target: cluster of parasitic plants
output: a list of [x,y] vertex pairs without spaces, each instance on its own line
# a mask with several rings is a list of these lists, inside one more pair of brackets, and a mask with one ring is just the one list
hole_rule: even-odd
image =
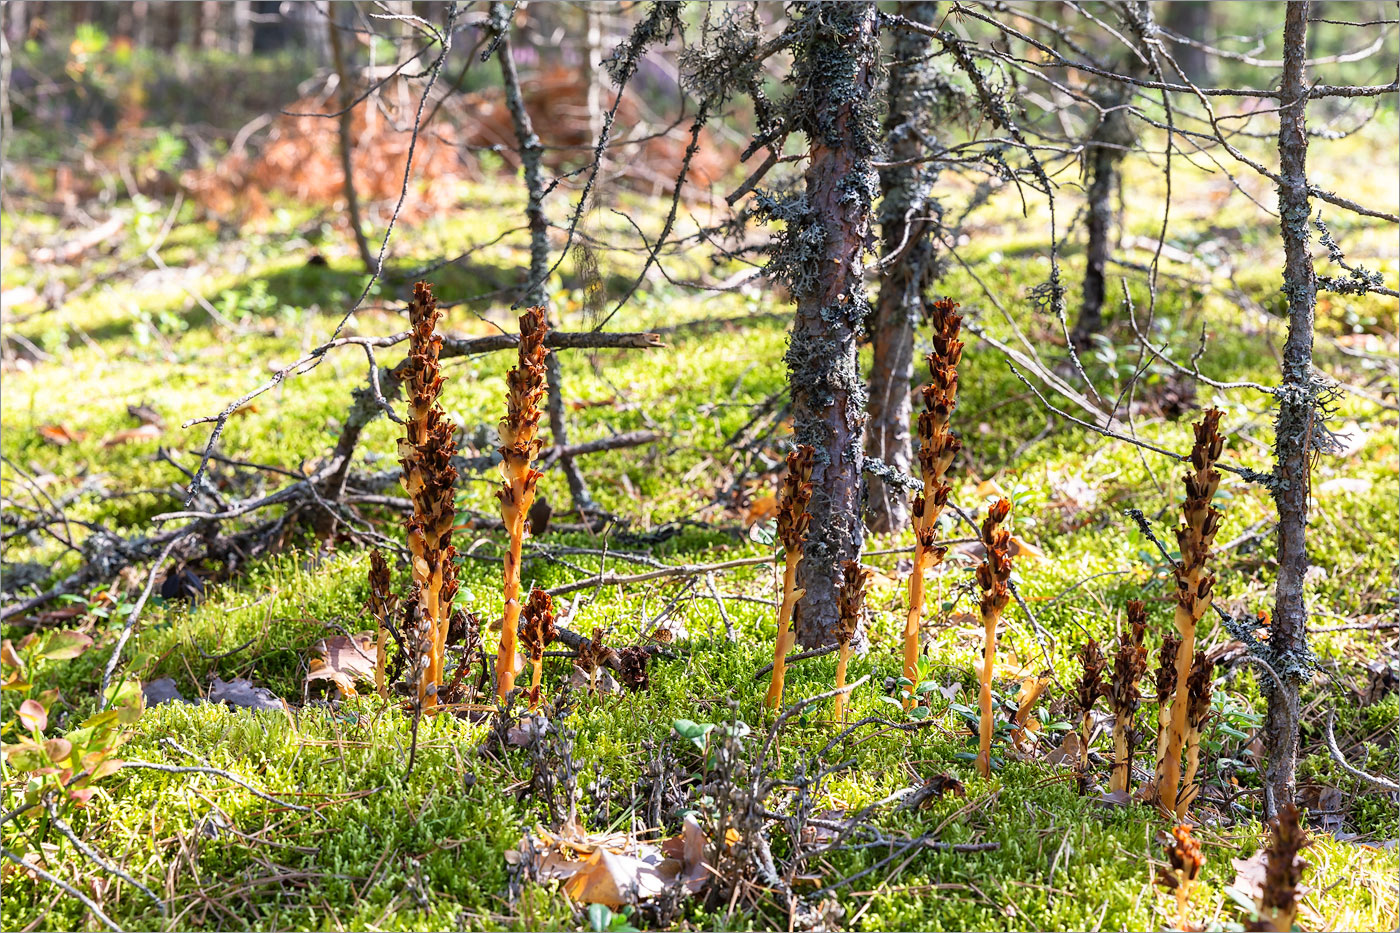
[[[948,503],[951,487],[946,475],[962,444],[949,427],[956,403],[959,365],[964,345],[959,338],[961,322],[957,303],[946,297],[931,304],[928,314],[933,348],[926,358],[931,380],[920,389],[924,405],[917,418],[918,456],[923,489],[911,502],[916,547],[908,582],[908,607],[903,639],[904,706],[914,706],[927,574],[942,561],[948,548],[937,544],[937,523]],[[806,510],[811,494],[812,448],[801,444],[787,456],[787,473],[779,493],[778,535],[784,547],[785,563],[772,677],[765,702],[773,710],[781,703],[785,672],[785,659],[794,642],[792,623],[794,609],[803,592],[795,584],[809,520]],[[985,635],[980,680],[979,769],[985,777],[990,775],[992,724],[991,680],[995,663],[997,627],[1010,599],[1010,533],[1003,527],[1011,504],[1002,498],[992,505],[980,531],[986,555],[976,574],[982,593],[980,606]],[[839,567],[837,640],[838,658],[834,712],[840,720],[846,709],[845,675],[870,573],[849,560]]]
[[[460,699],[465,675],[479,655],[482,637],[477,617],[453,606],[457,588],[452,535],[456,519],[454,499],[457,474],[451,462],[456,453],[453,430],[440,403],[443,383],[439,360],[442,338],[435,331],[441,316],[429,285],[417,282],[409,308],[411,331],[407,365],[408,415],[398,448],[403,484],[414,507],[405,527],[411,567],[411,590],[402,603],[392,591],[390,568],[379,550],[371,552],[368,607],[377,627],[376,689],[381,698],[389,698],[388,639],[391,634],[403,649],[410,706],[419,715]],[[509,371],[506,414],[499,426],[502,483],[496,493],[509,542],[503,564],[504,608],[495,665],[495,699],[504,705],[528,659],[532,672],[528,696],[532,710],[539,705],[544,652],[556,636],[552,598],[537,588],[521,601],[521,558],[527,518],[541,473],[533,467],[542,445],[538,433],[546,387],[545,338],[548,327],[544,308],[531,308],[520,316],[516,366]],[[602,647],[600,634],[580,645],[580,661],[595,668],[605,660],[618,666],[624,685],[641,690],[647,683],[645,651],[627,649],[617,652]],[[445,655],[452,644],[463,648],[453,680],[444,681]],[[481,681],[488,677],[484,660]],[[399,613],[402,631],[394,623]]]
[[[1211,709],[1213,662],[1195,646],[1197,625],[1211,607],[1215,578],[1207,566],[1222,514],[1211,505],[1222,478],[1215,465],[1224,449],[1224,437],[1219,433],[1220,410],[1210,409],[1194,427],[1195,440],[1189,460],[1192,469],[1184,477],[1183,521],[1176,531],[1181,556],[1173,567],[1176,586],[1173,630],[1163,635],[1156,673],[1157,733],[1154,775],[1139,791],[1177,821],[1183,820],[1200,789],[1196,779],[1200,764],[1201,732]],[[1142,602],[1129,603],[1126,628],[1120,633],[1110,681],[1102,679],[1108,661],[1092,639],[1080,651],[1082,674],[1075,697],[1082,724],[1079,776],[1081,791],[1087,787],[1087,754],[1093,705],[1100,696],[1106,698],[1113,716],[1113,752],[1110,793],[1125,795],[1131,793],[1132,766],[1138,735],[1134,725],[1141,699],[1138,684],[1148,665],[1144,642],[1148,619]]]

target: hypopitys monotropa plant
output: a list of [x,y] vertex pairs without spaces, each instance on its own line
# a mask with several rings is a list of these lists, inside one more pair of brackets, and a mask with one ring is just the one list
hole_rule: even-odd
[[1158,763],[1157,801],[1163,810],[1174,813],[1178,811],[1183,750],[1188,729],[1190,698],[1185,690],[1195,652],[1195,636],[1198,623],[1211,606],[1215,576],[1207,568],[1213,542],[1221,520],[1221,513],[1210,505],[1222,478],[1215,465],[1223,450],[1224,439],[1218,430],[1221,412],[1211,408],[1194,427],[1195,439],[1190,459],[1193,469],[1184,476],[1186,499],[1182,507],[1184,521],[1177,529],[1180,559],[1173,569],[1177,584],[1174,622],[1181,641],[1175,658],[1176,678],[1166,742],[1159,741],[1163,756]]
[[837,591],[838,621],[835,632],[839,647],[836,674],[836,689],[841,691],[834,697],[833,716],[837,722],[843,721],[848,703],[848,692],[843,689],[846,685],[847,665],[852,652],[852,642],[859,628],[867,587],[872,571],[862,567],[858,561],[851,560],[841,563],[841,579]]
[[502,484],[497,492],[502,518],[510,540],[503,570],[505,604],[501,628],[501,637],[496,658],[496,693],[498,702],[502,702],[513,687],[520,668],[517,646],[517,629],[521,611],[520,586],[521,555],[527,515],[534,501],[536,485],[541,474],[531,466],[542,443],[536,435],[541,416],[540,403],[546,390],[546,376],[544,339],[548,328],[544,307],[528,309],[519,319],[520,334],[517,366],[508,373],[507,415],[499,424]]
[[935,546],[937,522],[948,500],[951,488],[945,479],[948,469],[962,443],[949,431],[949,420],[956,403],[958,368],[964,344],[958,339],[961,317],[956,313],[957,303],[946,297],[933,303],[929,315],[933,336],[933,352],[926,356],[931,375],[930,382],[922,387],[924,406],[917,419],[920,470],[925,489],[913,499],[912,522],[915,538],[915,551],[908,586],[908,613],[903,638],[903,675],[906,680],[904,704],[907,709],[914,704],[918,677],[919,636],[923,617],[925,579],[926,573],[943,560],[948,548]]
[[441,316],[428,284],[418,282],[409,307],[411,329],[407,379],[408,405],[405,434],[398,444],[403,484],[413,503],[413,512],[407,523],[407,543],[412,559],[413,597],[417,604],[409,647],[415,656],[411,665],[416,705],[421,709],[437,706],[437,692],[443,676],[443,658],[457,585],[451,540],[454,521],[454,491],[457,474],[450,461],[456,452],[452,428],[440,404],[443,381],[438,360],[442,339],[433,332]]
[[1127,627],[1119,636],[1111,680],[1106,694],[1113,716],[1113,760],[1109,788],[1111,793],[1125,793],[1129,790],[1136,739],[1135,728],[1135,717],[1140,704],[1139,681],[1147,667],[1147,653],[1144,644],[1146,624],[1145,603],[1135,600],[1129,602],[1127,608]]
[[1010,600],[1009,585],[1012,561],[1009,554],[1010,533],[999,525],[1010,515],[1011,503],[1005,499],[998,499],[990,508],[980,530],[980,538],[987,554],[975,573],[982,592],[979,608],[984,630],[983,662],[979,677],[979,752],[976,760],[978,769],[984,778],[991,778],[991,740],[993,732],[992,695],[991,687],[996,655],[996,630],[1002,614]]
[[544,650],[556,637],[552,599],[548,593],[536,587],[531,592],[523,609],[523,620],[519,629],[520,641],[527,651],[532,670],[531,688],[529,694],[530,710],[534,711],[539,706]]
[[764,704],[770,709],[776,709],[780,704],[784,685],[786,656],[794,641],[791,622],[795,605],[804,592],[796,585],[798,565],[801,559],[810,518],[806,508],[812,493],[811,477],[814,449],[808,445],[798,445],[787,457],[787,472],[780,490],[777,523],[777,533],[783,544],[785,555],[782,601],[779,608],[774,660],[769,689]]
[[1246,929],[1253,931],[1273,931],[1284,933],[1293,929],[1298,909],[1298,887],[1307,864],[1298,854],[1308,843],[1306,832],[1300,821],[1298,808],[1291,800],[1281,806],[1278,814],[1270,823],[1270,840],[1265,855],[1265,877],[1258,905],[1258,917],[1246,925]]
[[392,592],[390,569],[381,551],[376,548],[371,551],[368,575],[369,591],[369,610],[376,624],[376,642],[377,648],[375,674],[376,689],[381,699],[389,699],[386,672],[386,662],[388,651],[388,637],[398,600],[397,595]]
[[1193,836],[1189,825],[1181,824],[1173,827],[1170,840],[1167,844],[1167,851],[1169,870],[1162,879],[1175,893],[1178,915],[1178,928],[1184,930],[1188,929],[1186,917],[1192,888],[1204,864],[1204,855],[1199,843]]
[[1082,672],[1076,691],[1076,705],[1080,714],[1080,755],[1076,766],[1077,782],[1081,794],[1088,789],[1089,747],[1092,729],[1092,711],[1097,698],[1104,693],[1102,677],[1106,664],[1106,660],[1096,640],[1090,638],[1081,650],[1080,657]]
[[1154,774],[1150,796],[1155,798],[1162,779],[1162,772],[1165,765],[1167,741],[1170,735],[1171,702],[1176,690],[1177,679],[1176,662],[1181,640],[1177,634],[1169,632],[1164,634],[1154,675],[1157,706],[1157,738]]
[[1203,651],[1196,651],[1187,685],[1186,693],[1188,700],[1185,752],[1186,763],[1175,811],[1177,820],[1184,819],[1186,811],[1199,792],[1199,788],[1195,783],[1200,761],[1201,731],[1210,713],[1214,664]]

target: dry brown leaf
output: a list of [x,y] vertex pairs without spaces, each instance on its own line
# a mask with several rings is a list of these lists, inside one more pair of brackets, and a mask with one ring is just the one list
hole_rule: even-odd
[[103,449],[109,449],[132,441],[157,439],[162,435],[163,429],[157,425],[147,423],[135,428],[125,429],[117,432],[103,440],[101,445]]
[[754,525],[776,516],[778,509],[778,501],[776,496],[772,494],[766,494],[754,498],[749,504],[745,511],[744,521],[746,525]]
[[1048,753],[1045,758],[1046,763],[1051,765],[1066,764],[1074,767],[1080,758],[1080,738],[1077,732],[1071,731],[1065,737],[1059,746]]
[[327,681],[335,684],[343,696],[355,695],[355,682],[374,683],[377,662],[377,641],[374,633],[366,632],[357,635],[353,638],[341,635],[323,639],[313,649],[315,656],[311,659],[304,683],[308,685],[318,681]]
[[236,707],[255,710],[273,710],[284,711],[286,707],[285,702],[276,696],[268,689],[254,686],[251,682],[243,678],[237,678],[227,683],[215,675],[208,696],[209,701],[215,703],[224,703]]
[[58,424],[41,424],[36,429],[37,433],[45,440],[57,446],[65,446],[70,443],[81,442],[86,436],[86,432],[71,429],[66,426]]

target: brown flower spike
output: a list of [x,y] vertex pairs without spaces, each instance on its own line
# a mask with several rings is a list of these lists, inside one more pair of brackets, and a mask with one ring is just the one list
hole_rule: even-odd
[[541,416],[540,403],[546,391],[544,338],[548,329],[545,308],[536,306],[519,317],[521,337],[518,346],[518,364],[508,374],[507,415],[499,424],[502,484],[497,492],[503,521],[510,538],[503,571],[505,604],[501,637],[496,659],[496,690],[498,702],[504,702],[520,670],[517,648],[517,629],[521,611],[519,596],[522,548],[527,514],[533,504],[537,482],[542,474],[531,466],[542,443],[536,435]]
[[979,609],[984,628],[984,655],[980,674],[979,711],[979,748],[977,766],[983,778],[990,778],[991,741],[993,730],[991,683],[995,665],[996,645],[996,631],[1002,613],[1010,601],[1009,585],[1012,561],[1009,555],[1010,533],[999,525],[1010,515],[1011,503],[1005,499],[999,499],[991,506],[979,534],[987,554],[975,573],[982,592]]
[[1194,783],[1199,766],[1201,735],[1202,728],[1210,713],[1214,664],[1203,651],[1196,651],[1187,687],[1188,708],[1187,715],[1187,730],[1185,742],[1186,766],[1181,783],[1178,806],[1178,813],[1184,813],[1201,789]]
[[777,525],[778,535],[784,546],[785,558],[782,601],[779,610],[773,669],[765,704],[770,709],[776,709],[781,701],[785,676],[785,660],[794,640],[791,624],[794,607],[804,592],[796,586],[797,573],[811,516],[805,511],[812,494],[811,478],[814,450],[810,445],[798,445],[787,457],[787,472],[780,492]]
[[[859,627],[867,588],[872,571],[861,566],[859,561],[843,561],[841,568],[841,578],[837,595],[839,621],[836,632],[839,648],[835,687],[839,690],[845,687],[847,666],[852,650],[851,643]],[[833,706],[833,716],[837,722],[843,721],[848,703],[848,691],[836,694]]]
[[1176,825],[1172,830],[1172,838],[1166,847],[1170,871],[1168,877],[1171,888],[1175,891],[1178,913],[1178,929],[1188,929],[1186,917],[1192,887],[1204,864],[1204,855],[1198,841],[1193,837],[1190,825]]
[[1206,567],[1222,514],[1210,505],[1222,478],[1214,466],[1223,451],[1224,437],[1218,432],[1221,411],[1212,409],[1205,412],[1203,420],[1194,426],[1195,440],[1190,458],[1193,469],[1184,476],[1186,499],[1182,507],[1184,522],[1176,531],[1181,557],[1174,569],[1177,585],[1175,623],[1181,642],[1175,658],[1176,690],[1172,700],[1168,734],[1158,764],[1157,801],[1163,810],[1183,820],[1187,801],[1180,796],[1183,747],[1187,738],[1190,697],[1183,689],[1187,684],[1195,651],[1196,626],[1211,606],[1215,576]]
[[417,706],[429,708],[437,705],[437,690],[443,675],[443,656],[457,583],[451,541],[455,517],[454,490],[457,474],[450,461],[456,452],[452,428],[440,404],[443,381],[438,360],[442,339],[433,332],[441,316],[428,284],[418,282],[409,307],[411,330],[407,387],[409,402],[404,436],[398,443],[403,485],[413,503],[413,512],[407,523],[407,542],[412,564],[416,609],[415,624],[409,643],[416,656],[412,667]]
[[529,695],[531,711],[539,706],[544,650],[554,639],[556,634],[552,598],[543,590],[536,588],[531,591],[523,611],[523,623],[519,630],[520,641],[527,651],[532,668],[532,681]]
[[958,339],[961,317],[956,312],[959,305],[950,298],[935,301],[929,311],[934,349],[927,357],[932,380],[921,389],[925,409],[918,415],[919,460],[924,492],[914,497],[912,509],[915,551],[908,587],[908,612],[903,639],[903,675],[908,681],[904,703],[907,708],[913,705],[918,676],[919,635],[923,614],[925,578],[927,572],[943,560],[948,548],[934,545],[937,522],[952,490],[945,476],[962,443],[948,429],[949,420],[956,403],[959,364],[964,344]]
[[1088,785],[1089,746],[1092,724],[1092,711],[1097,698],[1105,693],[1101,678],[1106,666],[1106,660],[1096,640],[1091,638],[1083,647],[1080,654],[1082,673],[1076,692],[1076,704],[1081,716],[1080,743],[1080,758],[1077,764],[1077,783],[1081,794],[1086,793]]
[[1156,796],[1156,789],[1162,781],[1162,772],[1166,758],[1166,744],[1170,734],[1171,700],[1175,692],[1177,680],[1176,661],[1181,641],[1178,635],[1169,632],[1165,634],[1159,651],[1157,667],[1154,673],[1154,682],[1158,707],[1158,728],[1156,758],[1156,769],[1154,773],[1152,795]]
[[376,623],[377,635],[376,639],[377,649],[375,675],[377,692],[381,699],[388,699],[386,664],[388,649],[387,641],[392,618],[397,608],[398,598],[392,591],[390,570],[381,551],[376,548],[371,551],[368,575],[369,589],[369,610]]
[[1252,931],[1292,931],[1298,910],[1298,886],[1307,863],[1299,856],[1300,850],[1309,844],[1295,804],[1291,800],[1282,806],[1278,814],[1270,823],[1270,840],[1266,852],[1265,879],[1258,909],[1259,917],[1245,927]]
[[1135,741],[1134,720],[1140,704],[1139,682],[1147,667],[1147,653],[1144,644],[1146,624],[1146,613],[1144,603],[1136,600],[1129,602],[1127,609],[1127,630],[1120,633],[1111,682],[1106,694],[1114,717],[1113,736],[1114,753],[1109,792],[1127,792],[1131,779]]

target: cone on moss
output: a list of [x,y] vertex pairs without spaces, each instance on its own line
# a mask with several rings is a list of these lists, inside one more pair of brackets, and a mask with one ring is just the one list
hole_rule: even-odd
[[1005,499],[998,499],[990,508],[980,530],[980,537],[987,554],[975,573],[982,592],[979,608],[984,630],[984,647],[982,667],[979,678],[979,752],[976,760],[978,769],[984,778],[991,778],[991,741],[993,730],[991,683],[995,666],[996,648],[996,631],[1002,613],[1010,601],[1009,585],[1012,561],[1009,554],[1010,533],[1000,526],[1010,514],[1011,504]]
[[956,403],[958,372],[963,346],[958,337],[962,317],[955,312],[959,305],[948,297],[933,303],[928,312],[933,335],[933,351],[927,357],[931,378],[921,391],[925,406],[918,416],[919,460],[924,491],[913,499],[912,522],[915,538],[915,551],[908,586],[908,612],[903,637],[903,675],[906,680],[904,704],[907,709],[914,704],[918,676],[919,635],[923,616],[926,573],[944,559],[948,548],[935,545],[937,523],[952,490],[945,476],[962,443],[949,431],[949,420]]
[[520,668],[517,647],[521,603],[519,598],[521,557],[527,515],[534,501],[537,482],[542,474],[531,466],[542,445],[537,433],[541,414],[540,403],[546,391],[546,375],[544,338],[549,327],[544,307],[528,309],[519,319],[520,335],[517,366],[508,373],[507,415],[499,424],[502,484],[497,492],[502,518],[510,539],[503,570],[504,610],[496,662],[496,697],[501,704],[514,685]]
[[451,540],[455,517],[454,494],[457,475],[450,461],[456,452],[452,428],[440,404],[443,381],[438,360],[442,339],[434,331],[441,316],[428,284],[421,282],[415,284],[409,308],[411,328],[407,378],[408,408],[404,436],[398,443],[403,485],[413,502],[413,512],[407,523],[407,544],[410,551],[414,584],[413,597],[417,604],[411,649],[419,656],[414,662],[416,703],[422,709],[438,705],[437,691],[443,677],[443,657],[457,584]]
[[371,551],[368,575],[369,591],[368,609],[376,624],[376,643],[377,649],[375,674],[376,690],[381,699],[389,699],[386,674],[386,663],[388,651],[388,638],[393,616],[397,608],[398,598],[393,592],[390,569],[381,551],[377,547]]
[[811,478],[814,450],[810,445],[798,445],[787,457],[787,472],[780,490],[777,531],[784,548],[785,558],[782,601],[779,608],[778,625],[772,674],[764,705],[775,710],[780,704],[784,685],[786,656],[795,641],[791,623],[794,607],[804,592],[796,585],[797,569],[801,559],[810,518],[806,508],[812,494]]
[[1146,624],[1146,614],[1144,602],[1135,600],[1127,604],[1127,629],[1120,633],[1111,682],[1106,693],[1114,718],[1113,733],[1113,761],[1110,782],[1110,792],[1127,792],[1131,781],[1133,758],[1136,744],[1135,717],[1140,704],[1139,682],[1147,667],[1147,653],[1144,644]]
[[1207,567],[1212,545],[1221,520],[1221,513],[1210,505],[1222,478],[1214,466],[1223,451],[1224,438],[1218,431],[1221,412],[1211,408],[1194,427],[1195,441],[1190,458],[1192,470],[1184,476],[1186,499],[1182,507],[1184,521],[1176,532],[1181,557],[1173,569],[1177,584],[1174,622],[1181,641],[1175,657],[1176,673],[1167,735],[1164,743],[1159,736],[1161,755],[1158,762],[1157,802],[1164,812],[1177,813],[1181,787],[1182,755],[1187,733],[1190,698],[1185,690],[1195,652],[1196,626],[1211,606],[1215,576]]
[[[839,646],[835,685],[838,690],[845,687],[847,666],[852,650],[852,641],[859,628],[867,588],[872,571],[862,567],[858,561],[843,561],[840,568],[841,578],[838,584],[837,598],[839,619],[835,632]],[[833,715],[837,722],[843,721],[848,703],[848,692],[837,693],[834,700]]]
[[556,633],[552,599],[548,593],[536,587],[531,591],[523,610],[523,621],[519,629],[520,641],[527,651],[532,670],[532,677],[529,699],[531,712],[539,706],[541,695],[542,666],[545,648],[554,640]]

